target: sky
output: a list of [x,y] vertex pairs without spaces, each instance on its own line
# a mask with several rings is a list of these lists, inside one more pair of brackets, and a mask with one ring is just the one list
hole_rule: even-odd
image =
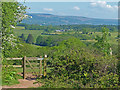
[[[116,1],[115,3],[115,0],[114,1],[113,3],[112,0],[109,1],[111,2],[107,2],[102,0],[103,1],[92,0],[89,2],[85,1],[87,2],[73,2],[72,1],[73,0],[70,0],[71,2],[47,2],[48,1],[50,0],[46,0],[46,2],[43,2],[39,0],[39,1],[37,0],[33,2],[33,0],[30,1],[30,0],[29,1],[28,3],[27,1],[23,4],[26,5],[28,7],[30,7],[30,9],[27,9],[27,13],[44,13],[57,15],[68,16],[81,16],[93,18],[109,19],[117,19],[118,17],[118,4],[117,0]],[[67,1],[69,0],[67,0],[65,0]]]
[[23,1],[30,2],[91,2],[100,1],[104,1],[115,2],[119,2],[119,0],[16,0],[18,1],[25,2]]

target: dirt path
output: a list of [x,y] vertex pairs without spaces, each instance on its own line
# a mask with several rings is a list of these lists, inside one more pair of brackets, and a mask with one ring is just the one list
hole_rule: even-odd
[[[34,77],[34,75],[31,79],[31,77],[27,77],[26,79],[21,79],[17,80],[21,83],[15,85],[7,86],[2,86],[2,88],[30,88],[35,87],[33,88],[41,87],[43,85],[40,83],[33,84],[37,81],[36,80]],[[28,76],[30,76],[29,74]]]

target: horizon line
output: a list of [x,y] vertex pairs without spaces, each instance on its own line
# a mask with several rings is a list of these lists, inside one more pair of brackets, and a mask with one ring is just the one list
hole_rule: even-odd
[[[83,17],[89,18],[100,19],[106,19],[108,18],[101,18],[91,17],[83,16],[71,15],[58,15],[49,13],[41,12],[29,12],[25,14],[32,14],[30,13],[35,14],[33,13],[38,14],[46,14],[59,16],[70,16]],[[119,18],[109,18],[109,19],[113,19],[117,20]]]

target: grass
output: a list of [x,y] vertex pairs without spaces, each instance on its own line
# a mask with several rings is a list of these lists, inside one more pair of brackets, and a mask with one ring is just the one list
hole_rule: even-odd
[[[42,35],[40,34],[44,31],[42,30],[24,30],[24,27],[21,27],[17,26],[15,30],[14,28],[14,32],[16,36],[20,36],[22,33],[26,36],[24,37],[27,38],[28,34],[32,34],[35,40],[37,37],[37,36]],[[109,36],[109,43],[113,45],[117,45],[119,43],[115,40],[118,40],[116,38],[118,34],[118,32],[111,32],[111,36]],[[10,85],[16,84],[20,83],[16,80],[11,81],[9,84],[7,83],[3,83],[3,85]],[[18,74],[19,73],[23,73],[23,68],[15,68]],[[101,36],[103,34],[100,32],[96,32],[94,33],[93,34],[93,35],[97,35]],[[97,41],[94,40],[83,40],[81,41],[88,42],[93,42],[93,43]],[[26,69],[27,74],[28,72],[32,73],[34,71],[31,69]],[[48,66],[47,71],[47,73],[50,73],[52,71],[50,70],[54,68],[49,68]],[[35,69],[33,70],[39,73],[39,69]],[[16,77],[19,79],[23,78],[19,75]],[[72,31],[74,32],[69,32],[69,34],[73,34],[76,32]],[[41,46],[32,45],[35,47],[39,47]],[[45,37],[50,35],[43,35],[41,36],[45,36]],[[63,33],[57,33],[59,34],[63,34]],[[64,33],[65,34],[67,34],[67,32]],[[43,67],[42,70],[43,72]],[[80,31],[79,33],[81,33]]]
[[[111,32],[111,36],[108,36],[108,42],[112,45],[118,45],[118,42],[116,38],[118,34],[118,32]],[[102,32],[96,32],[92,34],[94,35],[97,36],[95,35],[101,36],[102,34]],[[97,42],[94,40],[83,40],[81,41],[92,42]]]
[[25,30],[25,27],[17,26],[16,25],[15,30]]
[[112,45],[118,45],[118,42],[116,38],[118,36],[118,32],[112,32],[110,37],[109,35],[108,42]]
[[2,82],[2,86],[7,85],[8,86],[12,85],[19,84],[19,83],[18,79],[22,79],[23,77],[17,74],[16,77],[16,79],[8,81],[9,82],[5,81],[7,82]]
[[[41,35],[41,32],[42,34],[44,30],[25,30],[25,28],[20,26],[15,26],[17,27],[13,30],[15,35],[17,36],[21,36],[21,34],[24,34],[25,35],[25,39],[27,39],[27,36],[30,34],[32,34],[35,40],[36,40],[36,38],[40,35],[46,37],[51,35]],[[63,34],[62,32],[52,32],[49,34],[59,34],[57,35]],[[69,32],[69,34],[74,34],[76,32],[72,31],[74,32]],[[63,32],[65,33],[64,34],[68,34],[68,32]],[[83,32],[78,32],[81,33]]]
[[[34,69],[34,71],[31,69],[26,69],[26,73],[31,73],[35,71],[35,72],[39,73],[39,67],[38,69]],[[19,73],[23,73],[23,68],[15,68],[18,74]],[[53,68],[47,67],[47,73],[50,73]],[[44,69],[42,66],[42,72],[43,74],[43,69]]]
[[16,36],[21,36],[21,34],[24,34],[26,39],[28,35],[31,34],[32,34],[35,40],[36,40],[36,38],[40,35],[42,35],[40,34],[44,31],[40,30],[25,30],[24,27],[17,26],[13,31]]
[[[35,41],[36,39],[39,35],[41,35],[41,32],[42,34],[43,30],[25,30],[25,28],[20,26],[17,26],[14,30],[14,32],[16,36],[20,36],[22,33],[26,36],[24,37],[27,38],[28,34],[32,34],[34,38]],[[116,38],[118,36],[118,32],[111,32],[111,36],[109,36],[108,41],[111,45],[118,45],[118,42]],[[52,32],[49,34],[67,34],[68,32],[62,32],[64,33],[58,32]],[[102,32],[96,32],[91,35],[97,36],[95,35],[101,36],[102,34]],[[93,43],[97,41],[94,40],[83,40],[81,41],[88,42],[93,42]],[[68,33],[70,34],[74,34],[76,32],[73,31]],[[49,35],[42,35],[42,36],[47,37],[51,35]],[[83,33],[81,32],[80,32],[78,33]],[[35,44],[34,46],[36,46]],[[89,37],[89,34],[88,35]]]
[[30,34],[32,34],[35,40],[40,34],[41,36],[42,31],[38,30],[14,30],[14,34],[17,36],[21,36],[21,34],[24,34],[25,35],[25,39],[27,39],[27,36]]

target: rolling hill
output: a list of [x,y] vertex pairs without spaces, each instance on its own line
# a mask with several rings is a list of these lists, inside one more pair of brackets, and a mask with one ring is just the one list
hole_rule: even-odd
[[84,24],[99,25],[117,25],[118,24],[117,19],[103,19],[91,18],[80,16],[61,16],[49,14],[39,13],[30,13],[26,15],[32,16],[32,18],[28,18],[23,20],[22,23],[32,24],[47,25],[69,25],[80,24]]

